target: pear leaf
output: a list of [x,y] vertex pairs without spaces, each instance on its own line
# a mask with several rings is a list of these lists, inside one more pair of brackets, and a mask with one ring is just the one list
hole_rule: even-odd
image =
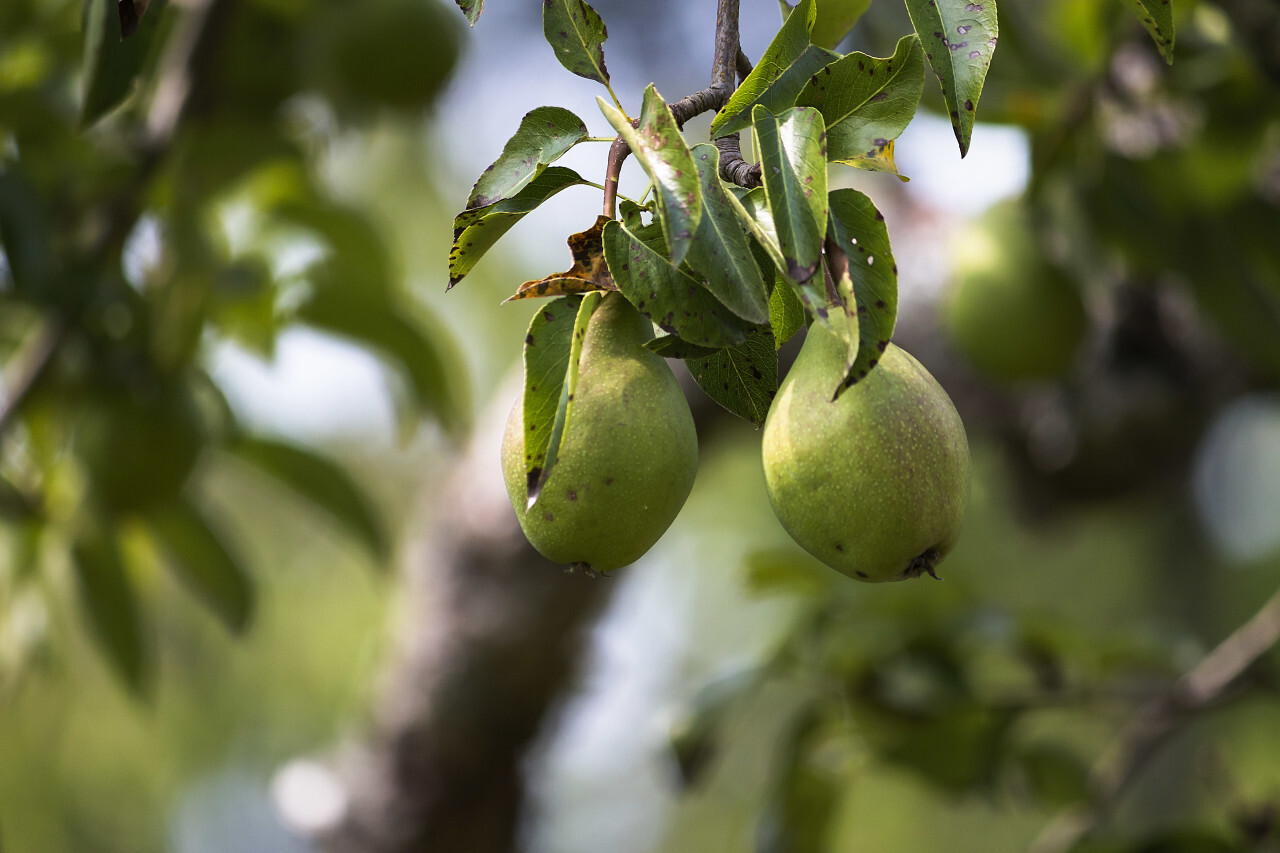
[[995,0],[905,0],[913,26],[921,41],[927,58],[939,80],[962,157],[966,155],[969,147],[979,99],[997,42],[998,30]]
[[705,280],[706,286],[721,302],[738,316],[751,323],[764,323],[768,317],[765,284],[751,251],[750,239],[743,227],[739,204],[724,188],[719,178],[719,150],[709,142],[694,146],[692,153],[701,180],[703,199],[703,212],[697,233],[688,253],[688,265]]
[[557,107],[539,107],[527,113],[495,162],[488,167],[474,185],[466,204],[467,210],[486,207],[514,196],[522,190],[548,166],[588,135],[588,131],[581,119],[568,110]]
[[778,388],[778,358],[772,334],[767,328],[751,329],[743,343],[723,349],[712,355],[687,361],[688,368],[696,383],[714,400],[730,412],[759,427],[763,425],[770,406]]
[[525,339],[523,352],[524,369],[523,415],[526,483],[527,494],[533,494],[545,478],[544,474],[549,466],[547,459],[570,359],[574,326],[582,296],[559,297],[543,306],[532,318]]
[[845,188],[830,192],[830,234],[847,259],[850,292],[840,292],[847,310],[855,305],[859,345],[837,395],[867,375],[877,364],[893,335],[898,301],[897,286],[897,266],[892,253],[888,231],[884,219],[869,197],[859,191]]
[[543,0],[543,29],[546,40],[552,47],[558,60],[566,69],[579,76],[596,81],[608,86],[610,80],[603,53],[603,44],[607,37],[607,29],[598,13],[584,0]]
[[603,227],[611,219],[601,214],[591,228],[585,231],[573,234],[567,240],[574,263],[566,272],[553,274],[543,278],[524,282],[515,293],[504,302],[538,297],[567,295],[601,290],[614,291],[618,289],[610,275],[603,251]]
[[1168,64],[1172,64],[1175,33],[1171,0],[1121,0],[1129,8],[1142,23],[1154,41],[1161,56]]

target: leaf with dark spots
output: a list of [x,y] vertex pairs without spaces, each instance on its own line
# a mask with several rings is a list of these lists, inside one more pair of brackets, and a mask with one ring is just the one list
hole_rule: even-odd
[[664,330],[698,346],[718,348],[739,343],[745,338],[749,325],[737,317],[716,299],[700,282],[674,266],[660,253],[648,246],[616,220],[607,223],[604,232],[605,254],[615,282],[627,300]]
[[525,115],[515,133],[507,142],[497,160],[487,168],[473,187],[466,204],[467,210],[485,207],[515,196],[552,163],[589,134],[585,124],[573,112],[557,107],[538,107]]
[[707,357],[688,360],[687,365],[696,383],[714,400],[729,411],[758,427],[762,426],[778,387],[778,359],[773,336],[768,328],[759,327],[751,330],[743,343],[723,349]]
[[570,296],[556,299],[534,315],[527,331],[523,353],[524,367],[524,389],[522,401],[527,489],[532,492],[543,479],[543,472],[547,464],[547,456],[567,374],[575,319],[583,297]]
[[[581,297],[575,312],[565,311],[556,313],[572,318],[567,363],[556,404],[554,418],[549,430],[543,428],[542,433],[549,433],[544,460],[539,471],[527,470],[527,508],[532,509],[541,493],[553,470],[564,433],[572,416],[580,371],[581,353],[590,319],[603,297],[602,293],[594,292]],[[539,424],[526,420],[526,438],[534,434]],[[527,452],[526,465],[531,461]]]
[[612,291],[618,289],[610,275],[603,251],[602,233],[605,224],[611,220],[601,214],[590,229],[570,235],[567,241],[573,260],[571,268],[565,272],[553,274],[543,278],[524,282],[506,302],[524,299],[585,293],[595,291]]
[[795,97],[813,75],[838,58],[838,54],[810,44],[810,36],[817,14],[815,0],[803,0],[788,16],[784,24],[749,74],[712,121],[711,132],[713,137],[723,136],[746,128],[751,122],[752,110],[757,105],[763,105],[773,112],[780,112],[793,105]]
[[553,49],[557,58],[566,69],[579,76],[609,85],[609,77],[603,52],[603,44],[607,37],[607,29],[598,13],[583,0],[544,0],[542,17],[544,36]]
[[688,343],[677,336],[668,334],[652,339],[644,344],[645,348],[665,358],[680,359],[684,360],[708,357],[717,353],[719,349],[700,346]]
[[585,180],[573,170],[553,166],[543,171],[515,196],[485,207],[464,211],[454,219],[454,240],[449,257],[450,289],[472,270],[481,257],[512,227],[522,218],[547,200],[568,187],[585,184]]
[[758,105],[753,112],[755,148],[761,160],[764,194],[782,261],[779,270],[812,316],[826,318],[826,294],[823,279],[818,273],[827,222],[827,174],[826,159],[822,148],[823,122],[821,114],[813,107],[794,108],[777,117]]
[[454,0],[464,15],[471,26],[474,26],[483,10],[484,0]]
[[1172,64],[1175,33],[1171,0],[1121,0],[1142,23],[1154,41],[1161,56],[1168,64]]
[[850,293],[841,294],[847,306],[856,305],[859,346],[854,359],[846,374],[845,387],[857,382],[873,368],[894,332],[898,299],[897,286],[897,270],[885,221],[868,196],[854,189],[839,189],[830,193],[830,236],[847,257]]
[[704,279],[706,286],[721,302],[738,316],[751,323],[764,323],[768,316],[766,286],[752,254],[750,238],[744,227],[742,207],[725,190],[719,178],[719,152],[713,144],[704,143],[693,147],[692,154],[701,180],[703,196],[703,214],[687,259],[689,266]]
[[[975,119],[977,106],[998,38],[998,30],[995,0],[976,2],[969,0],[906,0],[906,6],[925,53],[939,81],[962,156],[967,155]],[[973,107],[962,109],[969,102]]]
[[703,196],[698,169],[670,110],[652,83],[645,89],[641,113],[635,128],[623,114],[602,99],[597,99],[602,112],[614,128],[623,138],[652,181],[658,203],[659,219],[670,255],[671,262],[677,266],[684,260],[702,218]]
[[907,36],[900,40],[892,57],[881,59],[858,53],[851,53],[828,67],[823,74],[816,75],[797,97],[796,105],[816,107],[823,115],[827,134],[827,159],[873,171],[897,172],[893,157],[893,142],[913,119],[923,90],[924,76],[924,56],[917,36]]

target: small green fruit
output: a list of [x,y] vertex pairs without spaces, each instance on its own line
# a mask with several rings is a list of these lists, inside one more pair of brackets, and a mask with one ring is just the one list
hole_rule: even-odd
[[954,547],[965,512],[969,488],[970,458],[963,424],[948,395],[917,360],[890,342],[876,367],[833,402],[830,398],[843,377],[846,344],[819,324],[814,324],[793,367],[779,389],[763,429],[763,455],[766,486],[773,509],[785,529],[805,550],[845,575],[868,581],[893,581],[929,573]]
[[1044,257],[1027,225],[1023,209],[1015,205],[1001,205],[963,232],[953,244],[955,284],[942,312],[947,334],[967,360],[991,379],[1007,382],[1047,379],[1062,375],[1070,368],[1088,327],[1082,298],[1075,284]]
[[672,523],[693,487],[698,457],[696,432],[687,402],[667,363],[642,345],[652,336],[652,325],[619,294],[607,294],[590,319],[584,339],[574,403],[553,468],[532,508],[528,508],[524,442],[523,401],[518,399],[509,418],[502,448],[504,479],[521,526],[532,545],[548,559],[565,564],[585,563],[597,571],[609,571],[632,563],[650,549]]
[[96,400],[87,405],[76,428],[74,446],[88,476],[90,488],[99,505],[110,511],[121,513],[139,512],[165,503],[178,495],[196,466],[206,438],[206,430],[197,404],[186,386],[174,383],[153,389],[149,393]]

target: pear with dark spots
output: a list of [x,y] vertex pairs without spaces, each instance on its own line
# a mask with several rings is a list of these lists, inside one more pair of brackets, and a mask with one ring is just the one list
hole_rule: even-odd
[[971,459],[962,421],[946,392],[914,357],[890,342],[875,368],[833,400],[845,368],[845,342],[815,322],[794,365],[778,391],[765,424],[762,444],[765,480],[770,502],[781,524],[799,545],[834,569],[859,580],[883,583],[931,574],[956,544],[967,506]]
[[532,507],[528,504],[522,400],[517,400],[509,418],[502,448],[504,479],[514,508],[526,537],[539,552],[552,561],[607,572],[635,562],[656,543],[675,519],[692,489],[698,461],[696,432],[687,401],[666,361],[642,345],[653,336],[651,324],[619,294],[605,295],[588,323],[581,351],[578,383],[556,459]]

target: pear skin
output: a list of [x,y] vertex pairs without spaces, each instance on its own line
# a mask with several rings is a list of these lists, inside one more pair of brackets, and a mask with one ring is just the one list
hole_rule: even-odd
[[832,402],[845,366],[845,343],[815,322],[792,369],[780,387],[765,424],[762,447],[766,485],[772,507],[783,527],[804,549],[834,569],[859,580],[879,582],[912,578],[932,571],[955,545],[968,502],[971,458],[963,424],[950,398],[923,366],[908,353],[889,342],[874,370]]
[[518,399],[510,415],[502,447],[504,479],[522,529],[533,546],[549,560],[566,564],[585,564],[603,573],[633,563],[653,546],[673,522],[692,489],[698,461],[697,437],[691,413],[677,380],[663,358],[642,347],[652,336],[652,325],[618,293],[607,294],[589,320],[581,352],[579,379],[572,408],[555,463],[533,507],[528,509],[525,469],[523,401]]

